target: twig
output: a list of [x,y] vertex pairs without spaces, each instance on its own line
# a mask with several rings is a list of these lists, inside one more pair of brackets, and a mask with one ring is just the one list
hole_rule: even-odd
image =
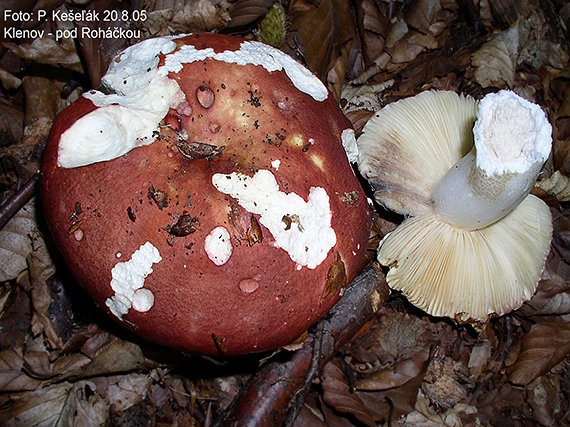
[[35,191],[36,182],[38,181],[40,175],[38,171],[21,187],[17,190],[15,194],[11,196],[9,200],[0,207],[0,231],[7,223],[28,201],[33,195]]
[[373,316],[379,305],[387,299],[388,293],[382,273],[370,265],[351,283],[341,301],[335,305],[326,319],[321,320],[310,334],[303,347],[291,355],[290,359],[284,362],[270,362],[252,376],[223,416],[214,426],[218,427],[276,427],[284,424],[292,425],[305,399],[309,386],[326,363],[331,360],[339,349],[354,336],[363,325]]
[[311,385],[314,379],[318,376],[321,366],[322,347],[324,334],[324,322],[319,322],[317,329],[313,336],[314,343],[312,348],[311,363],[309,368],[304,378],[303,384],[301,386],[295,393],[289,404],[289,409],[285,418],[282,423],[283,427],[293,427],[296,419],[303,407]]

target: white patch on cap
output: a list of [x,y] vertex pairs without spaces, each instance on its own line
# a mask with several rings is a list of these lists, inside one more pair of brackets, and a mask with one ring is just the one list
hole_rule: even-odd
[[157,38],[143,41],[126,49],[111,63],[107,72],[102,79],[102,85],[110,95],[94,90],[83,95],[89,99],[99,108],[77,120],[60,138],[58,157],[58,165],[67,168],[79,167],[97,162],[111,160],[127,153],[135,147],[149,144],[155,141],[154,133],[160,121],[164,118],[172,105],[181,102],[184,98],[176,82],[158,73],[159,54],[171,52],[177,46],[170,38]]
[[137,249],[128,261],[117,263],[111,271],[112,279],[110,285],[116,295],[106,300],[106,304],[114,315],[122,320],[122,316],[128,313],[130,308],[144,312],[149,310],[154,305],[154,296],[150,290],[143,288],[146,277],[153,272],[152,265],[161,261],[162,258],[157,248],[148,241]]
[[322,187],[310,187],[307,201],[295,193],[287,193],[280,191],[276,179],[270,170],[260,170],[252,177],[235,172],[231,174],[213,174],[212,183],[218,190],[235,198],[242,207],[252,213],[260,215],[259,222],[267,228],[274,237],[276,246],[286,251],[292,260],[299,265],[314,269],[325,260],[329,251],[336,243],[336,235],[331,225],[332,215],[327,192]]
[[281,162],[280,160],[276,159],[271,162],[271,166],[276,170],[278,170],[280,166]]
[[140,288],[142,289],[137,289],[134,293],[132,303],[132,308],[139,312],[146,312],[150,310],[154,304],[154,294],[149,290],[145,288]]
[[347,155],[348,159],[350,163],[356,163],[358,159],[358,148],[355,135],[353,129],[346,129],[342,131],[341,138],[343,147]]
[[216,265],[220,266],[226,263],[232,255],[233,249],[229,232],[226,228],[220,226],[213,229],[205,238],[204,248],[210,260]]
[[[169,72],[179,72],[185,64],[210,58],[240,65],[252,64],[262,66],[270,72],[284,70],[296,88],[319,101],[327,99],[328,91],[322,82],[302,65],[283,52],[259,42],[244,41],[238,51],[227,51],[217,54],[211,49],[197,49],[193,46],[185,45],[173,53],[176,48],[175,37],[163,37],[145,40],[126,49],[111,63],[108,71],[102,79],[102,85],[109,94],[94,90],[83,95],[99,108],[79,119],[61,135],[58,154],[58,165],[67,168],[77,167],[120,157],[136,147],[153,143],[159,124],[171,108],[185,102],[185,96],[176,81],[168,77]],[[159,68],[159,54],[165,54],[165,64]]]
[[136,146],[145,145],[154,141],[152,133],[155,129],[155,121],[158,116],[151,113],[130,108],[119,105],[110,105],[104,108],[100,108],[81,118],[61,136],[58,154],[58,165],[67,168],[77,167],[117,158],[127,153]]
[[212,48],[200,49],[190,45],[185,45],[165,59],[165,66],[160,68],[160,72],[164,74],[170,71],[179,72],[184,64],[203,60],[208,58],[239,65],[260,65],[270,72],[283,70],[297,89],[309,95],[318,101],[325,101],[328,96],[328,91],[322,82],[305,67],[283,52],[263,43],[254,41],[246,41],[240,44],[240,49],[236,51],[226,51],[216,54]]

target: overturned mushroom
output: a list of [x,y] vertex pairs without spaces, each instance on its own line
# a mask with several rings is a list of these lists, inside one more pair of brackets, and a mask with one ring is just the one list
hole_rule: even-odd
[[[361,266],[369,232],[370,212],[364,196],[345,204],[343,194],[363,192],[343,150],[343,138],[351,133],[350,125],[322,83],[288,55],[263,44],[214,33],[145,40],[118,55],[103,80],[107,94],[93,90],[61,113],[53,126],[43,163],[41,188],[45,214],[56,243],[73,274],[100,306],[115,319],[147,339],[188,352],[231,355],[277,348],[294,340],[330,309]],[[76,219],[83,237],[79,241],[69,234],[69,218],[78,202],[83,207]]]
[[378,261],[390,268],[386,279],[392,288],[403,292],[413,304],[433,315],[450,317],[462,322],[484,322],[494,315],[501,315],[517,308],[534,294],[549,250],[552,229],[550,211],[544,202],[529,193],[551,149],[551,127],[541,108],[508,91],[488,95],[479,102],[450,92],[427,92],[389,105],[374,116],[366,125],[358,141],[360,170],[375,188],[375,198],[390,209],[408,217],[395,231],[385,237],[379,248]]

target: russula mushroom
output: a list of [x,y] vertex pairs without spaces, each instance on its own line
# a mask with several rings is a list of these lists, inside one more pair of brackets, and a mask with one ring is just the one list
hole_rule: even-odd
[[260,43],[218,34],[197,34],[149,39],[127,48],[115,58],[102,80],[105,91],[90,91],[62,112],[55,121],[47,146],[42,167],[41,192],[45,214],[54,239],[73,275],[109,315],[144,338],[179,350],[210,355],[233,355],[278,348],[293,341],[331,308],[360,268],[369,233],[371,214],[365,197],[343,149],[343,139],[352,136],[351,126],[323,84],[302,66],[281,51]]
[[387,281],[392,288],[401,291],[411,303],[432,315],[450,317],[460,322],[481,323],[517,308],[534,294],[549,251],[552,228],[550,211],[544,202],[529,193],[551,149],[551,126],[541,108],[510,91],[503,91],[485,96],[481,101],[446,91],[429,91],[388,105],[369,120],[357,142],[359,152],[358,165],[361,172],[373,185],[377,201],[393,211],[405,215],[405,220],[381,242],[378,252],[378,262],[388,267]]

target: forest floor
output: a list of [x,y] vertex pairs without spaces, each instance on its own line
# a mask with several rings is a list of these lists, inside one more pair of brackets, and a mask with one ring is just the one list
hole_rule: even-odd
[[[370,320],[319,369],[296,409],[296,420],[288,418],[289,425],[342,427],[357,426],[570,426],[570,194],[570,120],[570,4],[561,0],[418,0],[414,1],[354,0],[284,0],[281,11],[272,8],[273,0],[242,0],[120,1],[6,0],[0,10],[49,12],[42,22],[1,22],[2,29],[69,30],[102,23],[52,21],[51,10],[145,10],[145,20],[110,24],[140,31],[143,37],[201,31],[217,31],[271,41],[313,70],[327,85],[359,133],[371,114],[393,101],[431,89],[451,90],[478,98],[487,93],[507,88],[544,107],[553,126],[553,151],[541,178],[561,174],[560,188],[532,190],[551,207],[554,228],[551,251],[535,296],[518,310],[488,322],[479,329],[430,316],[411,306],[401,294],[388,294],[381,269],[375,265],[378,292],[385,297]],[[128,333],[104,317],[66,271],[53,247],[35,196],[0,230],[0,424],[7,426],[213,426],[220,422],[233,400],[247,385],[248,379],[270,361],[286,362],[295,351],[216,359],[178,353],[148,343]],[[34,181],[50,126],[58,111],[98,84],[115,52],[138,40],[116,37],[101,39],[5,38],[0,53],[0,202],[5,203],[15,194],[34,195]],[[378,207],[367,252],[372,265],[379,240],[402,220]],[[260,21],[271,10],[278,15],[273,21]],[[270,24],[278,27],[277,36],[267,29]],[[250,420],[248,426],[263,425]]]

